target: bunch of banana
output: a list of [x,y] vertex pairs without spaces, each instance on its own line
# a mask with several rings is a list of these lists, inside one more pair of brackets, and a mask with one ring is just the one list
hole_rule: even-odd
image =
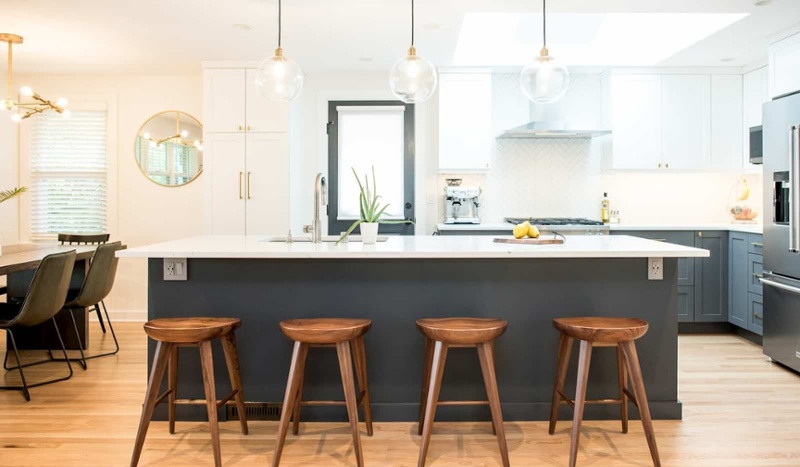
[[532,225],[527,221],[522,223],[515,226],[513,230],[513,234],[516,239],[520,239],[527,236],[534,239],[539,238],[540,234],[539,230],[536,226]]

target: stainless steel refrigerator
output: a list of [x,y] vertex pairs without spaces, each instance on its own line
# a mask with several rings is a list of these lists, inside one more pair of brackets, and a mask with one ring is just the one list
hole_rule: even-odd
[[763,352],[774,360],[796,371],[800,371],[800,94],[794,94],[765,104],[763,110],[764,235],[763,314]]

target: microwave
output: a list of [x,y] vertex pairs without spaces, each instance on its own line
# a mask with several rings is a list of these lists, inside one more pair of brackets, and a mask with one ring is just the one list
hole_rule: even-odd
[[763,164],[763,133],[762,126],[757,126],[755,127],[751,127],[749,131],[749,160],[751,164]]

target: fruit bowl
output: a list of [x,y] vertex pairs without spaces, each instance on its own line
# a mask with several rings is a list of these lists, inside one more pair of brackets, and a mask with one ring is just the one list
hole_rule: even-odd
[[751,198],[751,190],[745,177],[739,179],[732,189],[729,204],[729,212],[735,222],[754,222],[759,215],[758,210],[753,207],[753,201]]
[[751,221],[757,219],[759,212],[747,206],[740,205],[736,205],[729,210],[734,219],[740,221]]

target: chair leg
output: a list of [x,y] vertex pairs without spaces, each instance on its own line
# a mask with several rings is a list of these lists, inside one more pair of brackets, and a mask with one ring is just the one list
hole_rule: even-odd
[[138,465],[146,435],[159,394],[158,394],[166,367],[168,362],[172,344],[168,343],[163,343],[158,341],[147,389],[143,408],[137,433],[134,449],[131,460],[130,466],[135,467]]
[[549,427],[549,435],[554,434],[558,418],[559,410],[562,398],[560,392],[563,391],[569,365],[571,351],[573,344],[573,339],[565,334],[561,333],[559,340],[557,363],[557,367],[554,386]]
[[504,429],[502,411],[496,377],[494,354],[493,344],[490,342],[478,344],[477,348],[485,385],[490,406],[493,422],[504,467],[510,467],[508,449]]
[[240,368],[238,356],[238,349],[234,333],[231,332],[222,338],[223,348],[232,389],[237,391],[235,397],[235,401],[239,415],[241,430],[245,436],[249,433],[247,422],[246,411],[244,401],[243,386],[241,380]]
[[[31,399],[26,380],[22,367],[20,360],[18,351],[12,331],[10,329],[6,329],[7,335],[12,345],[13,350],[17,364],[17,367],[19,371],[22,383],[22,391],[26,401],[30,401]],[[6,360],[9,353],[6,351]]]
[[423,376],[421,385],[420,408],[418,427],[418,434],[422,436],[424,424],[424,418],[426,410],[428,389],[430,383],[431,371],[431,367],[433,360],[434,341],[426,338],[423,371]]
[[633,341],[619,343],[625,358],[633,391],[639,411],[648,445],[653,461],[655,467],[660,467],[661,464],[656,442],[650,411],[636,348]]
[[177,376],[179,357],[179,348],[177,345],[173,345],[169,356],[168,373],[168,388],[170,392],[168,396],[168,408],[169,430],[169,434],[175,434],[176,406],[175,402],[177,394],[177,386],[178,374]]
[[353,370],[352,347],[349,341],[336,343],[337,352],[342,379],[345,401],[347,409],[349,422],[353,438],[353,448],[355,453],[357,466],[362,467],[364,466],[363,452],[360,437],[358,417],[358,409]]
[[101,304],[105,315],[107,324],[110,331],[115,344],[115,349],[113,352],[104,354],[97,356],[104,356],[117,354],[119,351],[119,343],[112,324],[105,304],[103,300],[99,303]]
[[628,433],[628,420],[629,416],[628,409],[628,399],[625,390],[627,387],[627,376],[625,358],[621,348],[617,346],[618,379],[619,380],[620,398],[620,405],[622,429],[622,433]]
[[213,453],[216,467],[222,467],[221,455],[219,427],[218,422],[218,413],[213,363],[213,359],[211,341],[204,341],[199,344],[201,362],[209,423],[211,433]]
[[580,341],[580,351],[576,391],[574,406],[574,413],[569,463],[569,467],[575,467],[578,452],[580,432],[585,404],[588,379],[592,350],[592,343],[587,341]]
[[72,321],[76,339],[78,343],[78,348],[80,355],[79,363],[80,363],[84,370],[88,369],[85,355],[81,344],[80,343],[80,335],[76,320],[74,314],[74,310],[70,308],[69,313]]
[[374,431],[372,421],[370,393],[366,359],[366,351],[363,336],[354,340],[352,345],[356,364],[356,375],[358,382],[359,391],[364,391],[364,396],[362,402],[365,423],[368,436],[373,436]]
[[291,413],[290,408],[294,406],[294,400],[297,396],[297,392],[300,379],[299,368],[303,366],[307,356],[308,348],[308,344],[303,344],[299,342],[295,342],[288,378],[281,416],[277,435],[275,451],[272,464],[273,467],[278,467],[288,430]]
[[432,430],[441,387],[442,377],[448,349],[447,345],[439,341],[435,341],[433,351],[430,380],[427,395],[426,409],[423,426],[423,430],[418,463],[418,467],[424,467],[425,461],[429,447]]
[[106,329],[102,315],[99,307],[98,304],[95,304],[94,309],[100,325],[101,327],[102,333],[104,334],[106,333]]

